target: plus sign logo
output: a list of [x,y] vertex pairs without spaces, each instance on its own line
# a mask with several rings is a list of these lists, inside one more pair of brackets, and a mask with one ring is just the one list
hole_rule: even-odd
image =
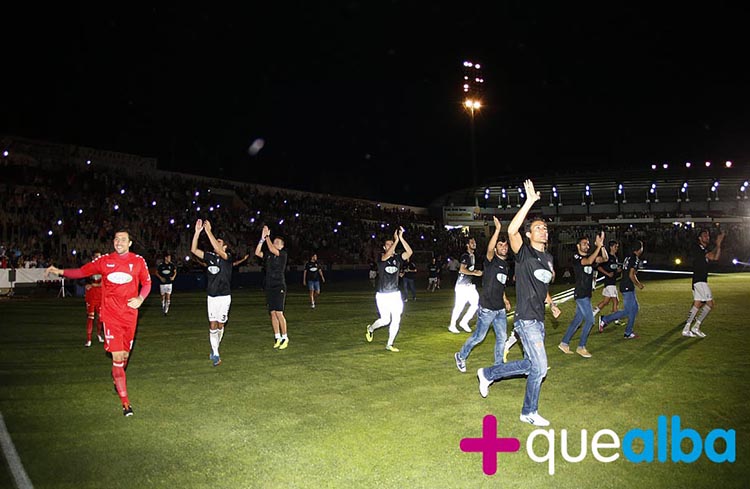
[[520,440],[516,438],[497,438],[497,425],[496,418],[492,415],[486,415],[483,420],[483,430],[481,438],[463,438],[460,442],[460,449],[464,452],[482,452],[483,456],[483,472],[487,475],[494,475],[497,470],[497,456],[498,452],[517,452],[520,448]]

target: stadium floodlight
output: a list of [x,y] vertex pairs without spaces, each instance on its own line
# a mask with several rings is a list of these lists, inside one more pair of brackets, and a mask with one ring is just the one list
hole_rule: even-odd
[[711,162],[710,161],[706,161],[705,163],[705,167],[707,167],[707,168],[711,166]]
[[686,168],[690,168],[692,166],[691,162],[686,162],[685,165]]
[[727,168],[731,168],[732,166],[732,162],[728,160],[725,163],[725,167]]

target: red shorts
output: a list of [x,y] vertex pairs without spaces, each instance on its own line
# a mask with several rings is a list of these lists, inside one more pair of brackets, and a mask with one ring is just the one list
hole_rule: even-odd
[[101,301],[95,303],[93,302],[89,302],[87,299],[86,306],[87,315],[92,315],[95,313],[100,313]]
[[136,330],[136,323],[129,325],[125,325],[121,323],[111,322],[102,322],[105,336],[105,351],[110,352],[124,351],[129,352],[131,351]]

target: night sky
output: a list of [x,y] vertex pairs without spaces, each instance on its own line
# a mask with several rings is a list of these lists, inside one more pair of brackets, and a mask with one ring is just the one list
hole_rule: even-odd
[[[748,65],[747,15],[741,10],[705,4],[695,7],[609,2],[574,5],[569,2],[384,2],[270,2],[223,10],[216,6],[139,7],[122,4],[42,8],[34,5],[4,14],[3,87],[0,133],[158,157],[159,168],[305,190],[422,206],[446,192],[473,184],[470,117],[462,107],[462,63],[466,58],[482,63],[484,80],[483,108],[475,115],[475,149],[479,183],[510,174],[533,175],[575,170],[709,160],[746,165],[750,159],[750,79]],[[266,143],[256,155],[247,152],[252,142],[260,138]]]

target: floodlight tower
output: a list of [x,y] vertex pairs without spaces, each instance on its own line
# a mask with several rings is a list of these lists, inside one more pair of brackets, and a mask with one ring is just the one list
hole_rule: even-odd
[[473,61],[467,60],[463,62],[463,79],[462,88],[464,109],[470,114],[470,140],[471,152],[472,174],[472,186],[478,186],[476,154],[475,116],[482,106],[482,96],[484,80],[481,70],[481,64]]

